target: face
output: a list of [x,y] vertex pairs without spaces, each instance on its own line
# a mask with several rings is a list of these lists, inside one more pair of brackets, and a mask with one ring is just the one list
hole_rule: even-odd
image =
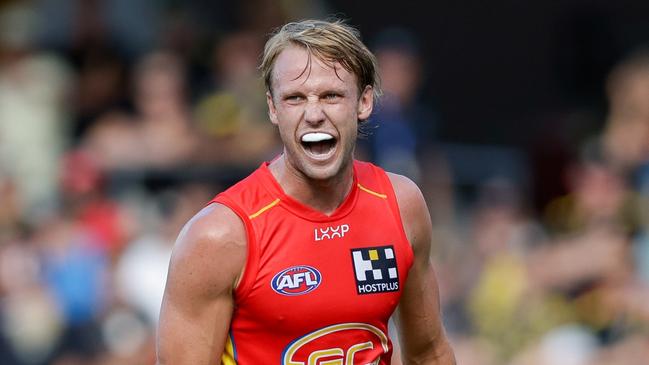
[[312,55],[310,68],[305,69],[308,63],[309,55],[305,49],[297,46],[291,46],[282,51],[276,59],[272,73],[272,93],[266,94],[271,122],[277,125],[284,145],[284,155],[288,168],[309,179],[326,180],[351,172],[354,147],[356,141],[358,120],[367,119],[372,111],[373,101],[373,91],[369,85],[359,94],[356,76],[346,70],[338,63],[329,65]]

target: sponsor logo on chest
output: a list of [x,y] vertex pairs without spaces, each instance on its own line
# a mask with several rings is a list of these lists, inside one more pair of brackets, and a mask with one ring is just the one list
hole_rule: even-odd
[[343,238],[348,231],[349,233],[350,227],[348,224],[342,224],[342,225],[326,227],[324,228],[315,228],[314,230],[315,242],[319,241],[337,238]]
[[396,259],[393,246],[385,246],[365,248],[356,248],[351,250],[352,260],[355,276],[357,292],[359,295],[398,291],[399,289],[399,279]]

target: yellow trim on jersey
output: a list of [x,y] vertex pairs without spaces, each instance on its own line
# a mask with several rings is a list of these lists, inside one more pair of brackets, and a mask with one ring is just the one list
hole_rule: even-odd
[[357,185],[361,190],[366,192],[370,194],[378,197],[383,199],[387,199],[387,195],[376,192],[373,191],[367,188],[366,188],[359,183]]
[[226,342],[225,346],[224,351],[221,358],[221,365],[237,365],[237,363],[235,359],[235,352],[234,345],[232,339],[233,338],[229,335]]
[[278,198],[269,204],[265,206],[255,213],[250,215],[249,216],[250,219],[253,219],[264,213],[266,211],[270,209],[276,205],[280,202],[280,199]]

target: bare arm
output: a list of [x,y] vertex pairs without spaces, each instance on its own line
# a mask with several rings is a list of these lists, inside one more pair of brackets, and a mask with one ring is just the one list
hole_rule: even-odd
[[246,257],[246,238],[244,224],[230,209],[218,204],[212,204],[204,209],[188,222],[181,232],[175,246],[170,265],[160,317],[157,341],[158,365],[172,364],[177,365],[189,364],[196,365],[219,364],[226,340],[234,305],[232,294],[245,263]]
[[400,208],[401,216],[407,236],[413,248],[415,257],[397,310],[396,322],[399,332],[404,364],[451,365],[455,364],[454,355],[446,337],[441,319],[438,285],[430,259],[430,254],[432,238],[432,226],[429,213],[423,197],[417,186],[410,180],[402,176],[390,174]]

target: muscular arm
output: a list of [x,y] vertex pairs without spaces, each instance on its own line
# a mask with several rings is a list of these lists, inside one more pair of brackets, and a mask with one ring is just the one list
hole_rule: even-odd
[[177,365],[189,364],[196,365],[219,364],[228,332],[234,304],[232,294],[245,263],[246,257],[246,240],[245,229],[240,219],[230,209],[218,204],[212,204],[204,209],[188,222],[181,232],[175,246],[170,265],[160,317],[157,341],[158,365],[172,364]]
[[396,322],[399,332],[404,364],[451,365],[455,364],[454,354],[449,344],[444,331],[441,319],[438,285],[430,260],[430,254],[432,238],[432,227],[428,210],[423,197],[417,186],[410,180],[402,176],[390,174],[390,178],[395,190],[406,234],[413,248],[415,257],[397,310]]

